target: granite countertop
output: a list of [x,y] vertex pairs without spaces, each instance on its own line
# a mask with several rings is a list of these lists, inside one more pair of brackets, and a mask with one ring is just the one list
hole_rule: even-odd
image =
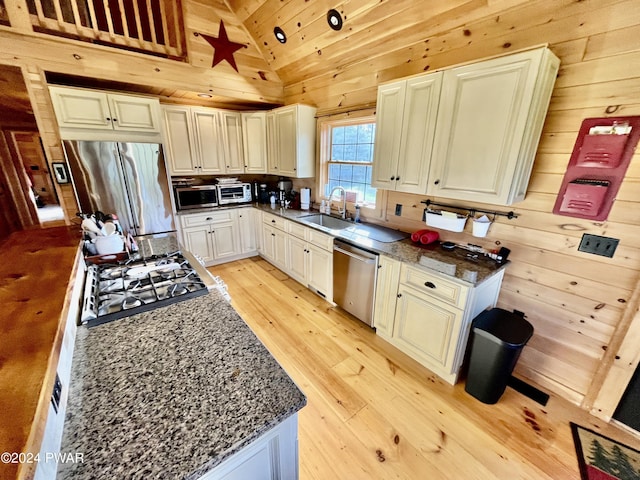
[[307,403],[304,395],[231,306],[216,290],[206,295],[90,328],[78,327],[68,407],[61,452],[82,452],[84,462],[60,464],[57,479],[125,478],[130,479],[196,479],[302,408]]
[[317,229],[338,238],[370,250],[410,264],[421,266],[441,273],[465,284],[475,286],[485,281],[508,266],[508,261],[501,265],[489,259],[480,258],[475,260],[467,257],[466,252],[462,252],[458,249],[451,252],[443,250],[438,244],[419,245],[407,239],[387,243],[374,240],[343,230],[331,230],[327,228],[301,221],[299,217],[319,212],[284,209],[277,207],[273,209],[268,205],[254,204],[254,207],[262,211],[298,222],[308,227]]

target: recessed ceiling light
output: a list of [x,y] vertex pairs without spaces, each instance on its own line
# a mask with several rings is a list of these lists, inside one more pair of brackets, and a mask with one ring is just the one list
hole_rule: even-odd
[[202,93],[198,94],[198,97],[203,98],[212,98],[212,95],[210,94],[205,93]]
[[274,34],[276,38],[279,42],[283,44],[286,43],[287,39],[286,35],[283,30],[279,27],[278,26],[274,28]]
[[330,27],[337,31],[342,29],[343,21],[338,11],[334,9],[330,9],[327,14],[327,21]]

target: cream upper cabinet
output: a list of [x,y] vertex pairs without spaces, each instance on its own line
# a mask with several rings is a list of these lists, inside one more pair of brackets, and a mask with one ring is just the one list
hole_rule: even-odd
[[169,106],[164,105],[162,109],[165,125],[165,139],[164,143],[166,156],[168,161],[168,165],[171,175],[187,175],[199,173],[200,166],[193,131],[193,123],[191,119],[191,110],[189,107]]
[[160,132],[160,109],[159,102],[156,98],[117,94],[108,92],[66,87],[50,86],[49,88],[56,117],[62,132],[70,130],[92,130],[115,131],[156,134]]
[[429,176],[428,194],[445,198],[502,205],[509,205],[524,198],[560,61],[546,48],[533,50],[445,70],[437,123],[436,137]]
[[223,154],[222,135],[218,111],[206,108],[190,108],[191,112],[189,118],[193,125],[193,138],[195,149],[196,158],[195,166],[196,170],[191,173],[204,174],[221,174],[225,173],[225,168]]
[[298,104],[272,109],[267,115],[268,169],[268,173],[296,178],[309,178],[315,176],[315,150],[316,130],[315,107]]
[[436,120],[443,72],[436,72],[380,86],[378,90],[376,128],[372,182],[373,187],[426,195],[429,170],[436,125]]
[[221,128],[224,166],[226,174],[245,173],[244,162],[242,122],[242,116],[240,112],[226,111],[219,111],[219,120]]
[[244,165],[245,173],[267,173],[267,111],[251,112],[242,113],[242,127],[244,154]]
[[242,140],[242,125],[240,113],[203,107],[173,106],[164,105],[162,109],[165,123],[165,142],[168,152],[169,168],[172,175],[206,175],[244,173],[244,166]]

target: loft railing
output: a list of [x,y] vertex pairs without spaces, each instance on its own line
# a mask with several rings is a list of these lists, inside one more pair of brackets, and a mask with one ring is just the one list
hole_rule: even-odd
[[5,7],[4,0],[0,0],[0,24],[3,25],[9,25],[9,20],[7,11]]
[[184,60],[186,56],[181,0],[26,0],[33,28],[38,31],[74,38],[79,38],[98,43],[160,55],[175,59]]

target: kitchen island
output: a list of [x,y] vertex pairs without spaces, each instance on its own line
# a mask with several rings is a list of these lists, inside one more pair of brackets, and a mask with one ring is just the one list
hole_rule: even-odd
[[[68,410],[61,449],[62,453],[81,454],[81,462],[65,462],[58,467],[58,479],[123,478],[143,478],[198,479],[288,419],[295,419],[296,414],[306,403],[306,398],[235,311],[217,290],[206,295],[90,328],[80,327],[77,333]],[[290,478],[290,471],[297,475],[297,449],[282,444],[281,448],[296,465],[280,465],[282,478]]]

